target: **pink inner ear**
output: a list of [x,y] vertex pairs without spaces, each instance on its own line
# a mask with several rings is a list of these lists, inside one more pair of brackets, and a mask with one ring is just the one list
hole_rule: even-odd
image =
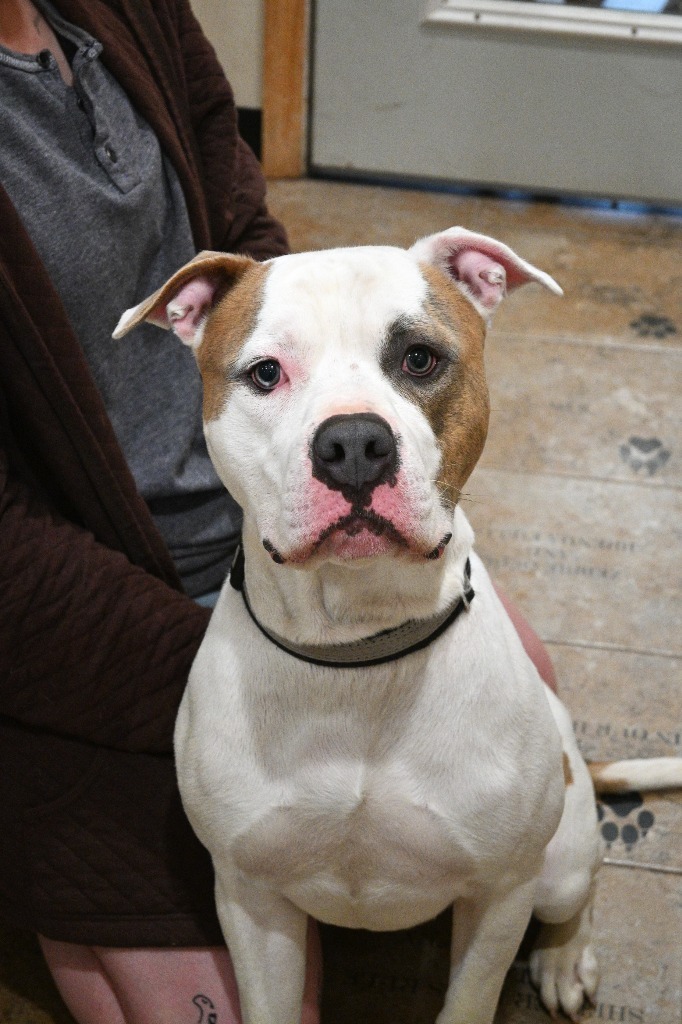
[[483,252],[473,249],[462,249],[451,255],[449,262],[453,275],[468,287],[474,296],[487,309],[493,310],[505,296],[507,285],[507,277],[505,267]]
[[217,279],[206,276],[200,276],[191,280],[181,288],[171,301],[166,306],[166,312],[168,320],[172,329],[185,343],[190,344],[194,342],[197,330],[211,307],[218,287]]

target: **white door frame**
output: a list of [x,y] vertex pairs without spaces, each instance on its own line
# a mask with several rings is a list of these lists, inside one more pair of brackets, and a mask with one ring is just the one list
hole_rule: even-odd
[[682,44],[682,15],[646,14],[625,10],[593,8],[554,2],[525,2],[521,0],[429,0],[424,23],[466,25],[476,28],[497,28],[572,34],[645,42],[657,42],[671,44]]

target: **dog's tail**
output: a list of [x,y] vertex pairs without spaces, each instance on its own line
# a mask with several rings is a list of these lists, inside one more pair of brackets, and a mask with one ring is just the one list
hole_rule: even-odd
[[635,759],[607,762],[588,762],[588,768],[597,794],[620,793],[632,791],[650,791],[682,788],[682,757],[662,757],[646,759]]

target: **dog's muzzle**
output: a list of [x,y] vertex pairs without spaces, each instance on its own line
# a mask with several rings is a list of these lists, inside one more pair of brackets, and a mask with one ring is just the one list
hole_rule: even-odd
[[384,483],[394,486],[399,465],[398,447],[396,438],[389,424],[382,418],[372,413],[337,414],[322,422],[317,429],[312,440],[310,451],[314,477],[333,490],[340,491],[343,497],[354,507],[365,507],[371,504],[372,493],[377,486]]

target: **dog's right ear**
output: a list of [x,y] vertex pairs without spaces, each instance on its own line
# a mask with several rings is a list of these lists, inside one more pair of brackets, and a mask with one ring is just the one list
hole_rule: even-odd
[[216,303],[256,262],[248,257],[217,252],[204,251],[180,269],[158,290],[140,303],[123,314],[113,334],[114,338],[119,339],[141,322],[146,321],[166,329],[172,329],[184,343],[195,349],[200,345],[207,317]]

